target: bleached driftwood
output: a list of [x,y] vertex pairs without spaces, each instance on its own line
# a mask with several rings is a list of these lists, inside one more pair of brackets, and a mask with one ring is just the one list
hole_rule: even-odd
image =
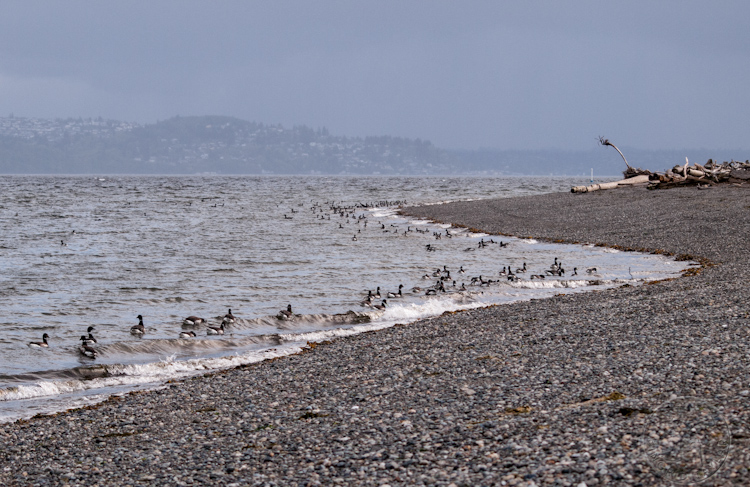
[[571,192],[576,193],[585,193],[599,190],[612,189],[621,186],[644,184],[649,182],[649,175],[639,175],[634,177],[612,182],[589,185],[590,186],[576,186],[571,189]]
[[750,159],[743,162],[733,160],[719,164],[710,158],[705,165],[696,164],[690,165],[687,156],[684,165],[677,165],[664,173],[657,173],[630,166],[622,152],[607,139],[599,136],[599,143],[603,146],[613,147],[621,156],[627,167],[623,174],[626,179],[619,181],[607,183],[573,187],[570,192],[579,193],[615,188],[622,185],[643,183],[648,182],[648,189],[658,189],[689,185],[698,185],[699,189],[713,186],[720,183],[733,183],[737,185],[746,185],[750,180]]
[[685,165],[677,165],[663,174],[652,174],[649,189],[662,189],[687,185],[711,186],[721,183],[743,183],[750,179],[750,161],[741,162],[737,161],[726,162],[719,164],[710,159],[705,165],[695,164],[690,166],[687,157]]
[[[644,175],[650,176],[652,174],[650,171],[639,168],[632,167],[628,162],[625,157],[623,153],[612,143],[607,139],[601,136],[599,138],[599,143],[603,146],[608,146],[612,147],[619,153],[626,165],[627,169],[623,173],[624,178],[629,179],[637,176]],[[604,187],[598,189],[609,189],[611,188]]]
[[633,169],[629,164],[626,159],[622,152],[612,143],[607,139],[603,138],[605,137],[600,136],[599,141],[602,146],[610,146],[612,147],[620,154],[628,169]]

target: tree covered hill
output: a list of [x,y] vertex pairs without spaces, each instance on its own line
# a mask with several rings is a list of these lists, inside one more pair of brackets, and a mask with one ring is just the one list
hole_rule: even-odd
[[128,173],[189,174],[207,172],[234,174],[306,174],[313,173],[336,174],[409,174],[460,173],[463,169],[456,155],[437,148],[430,142],[389,136],[360,138],[331,135],[325,128],[315,129],[305,126],[283,127],[218,116],[178,117],[148,125],[131,125],[126,127],[115,121],[71,119],[52,122],[46,120],[6,118],[0,120],[0,173]]
[[[100,119],[36,119],[10,116],[0,119],[0,173],[9,174],[278,174],[489,175],[589,175],[592,167],[596,176],[619,174],[625,167],[616,151],[598,146],[592,135],[592,148],[586,151],[532,150],[448,150],[439,148],[425,140],[387,136],[353,137],[332,135],[324,128],[314,129],[303,125],[289,128],[220,116],[177,117],[147,125]],[[645,151],[621,146],[632,165],[657,172],[683,163],[687,155],[691,161],[724,160],[742,157],[742,151],[682,150]]]

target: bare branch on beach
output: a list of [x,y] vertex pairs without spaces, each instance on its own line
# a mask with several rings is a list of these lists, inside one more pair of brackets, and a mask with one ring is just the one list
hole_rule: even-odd
[[599,139],[600,144],[604,146],[610,146],[612,147],[620,154],[628,169],[633,169],[629,164],[626,159],[622,152],[612,143],[607,139],[603,138],[605,137],[600,136]]

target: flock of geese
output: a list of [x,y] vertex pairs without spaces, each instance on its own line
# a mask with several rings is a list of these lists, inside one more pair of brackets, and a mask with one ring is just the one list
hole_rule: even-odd
[[[411,293],[417,295],[422,294],[428,296],[436,295],[440,293],[465,292],[471,291],[464,282],[459,286],[447,266],[445,265],[441,268],[437,268],[430,274],[424,274],[421,279],[425,280],[436,279],[434,285],[425,287],[416,286],[411,288]],[[383,310],[387,307],[387,299],[383,299],[379,305],[375,303],[383,297],[379,286],[375,291],[367,290],[367,294],[360,303],[360,306]],[[521,266],[513,270],[512,265],[504,266],[498,273],[500,278],[504,278],[512,282],[517,282],[522,279],[521,275],[527,274],[528,270],[526,261]],[[565,277],[565,270],[556,256],[549,268],[538,274],[530,274],[530,279],[544,279],[549,276]],[[501,283],[502,279],[485,279],[482,274],[474,277],[469,277],[469,286],[487,287],[493,284]],[[403,298],[404,294],[403,289],[404,285],[400,284],[397,291],[382,293],[389,299]],[[585,270],[588,275],[597,273],[597,267],[590,267]],[[466,271],[461,265],[457,274],[465,275]],[[578,268],[574,267],[571,276],[578,276]]]
[[[182,321],[182,326],[191,328],[206,325],[206,335],[224,335],[227,326],[235,323],[236,319],[230,307],[226,315],[224,315],[219,326],[210,325],[206,319],[196,316],[189,316]],[[81,356],[89,358],[96,358],[98,353],[94,346],[98,343],[92,333],[94,326],[87,327],[87,334],[80,337],[80,343],[78,350]],[[143,318],[140,314],[136,317],[139,323],[130,328],[130,334],[137,337],[143,337],[146,333],[146,329],[143,322]],[[49,348],[49,335],[45,332],[42,337],[42,341],[34,341],[27,343],[30,348],[40,349]],[[291,320],[294,316],[291,304],[289,304],[286,309],[280,310],[276,317],[278,320]],[[197,333],[192,330],[183,330],[179,335],[179,339],[187,339],[196,337]]]
[[[369,207],[391,207],[406,204],[406,201],[381,201],[373,203],[339,206],[334,203],[314,204],[310,209],[316,217],[322,220],[330,220],[331,215],[346,219],[347,224],[353,223],[361,227],[352,237],[352,241],[357,241],[357,233],[361,233],[361,228],[368,228],[368,218],[363,214],[357,215],[357,210]],[[415,286],[411,288],[411,293],[429,296],[444,293],[470,291],[464,282],[459,286],[446,265],[429,274],[425,274],[421,279],[437,279],[432,286],[424,287]],[[498,272],[500,279],[486,279],[481,275],[469,278],[469,286],[489,286],[500,282],[503,278],[513,282],[519,281],[529,271],[525,262],[514,270],[511,265],[505,266]],[[375,291],[369,290],[359,305],[381,311],[385,310],[388,305],[388,299],[404,298],[403,284],[400,284],[397,291],[382,293],[379,286]],[[236,320],[230,308],[218,326],[210,325],[206,319],[196,316],[189,316],[183,320],[182,324],[186,329],[206,325],[206,335],[224,335],[228,325],[234,324]],[[88,326],[87,334],[80,337],[79,353],[84,357],[96,358],[97,354],[95,347],[97,341],[92,334],[95,326]],[[553,263],[541,273],[529,274],[531,279],[544,279],[549,276],[564,277],[566,271],[556,256]],[[485,241],[483,237],[475,247],[468,247],[464,251],[473,251],[496,245],[501,248],[509,246],[507,242],[491,240]],[[137,315],[138,323],[130,328],[130,334],[142,338],[146,333],[142,315]],[[276,314],[278,320],[291,320],[294,316],[291,304]],[[49,348],[49,335],[44,333],[40,342],[35,341],[28,344],[32,348]],[[378,220],[378,227],[383,232],[399,234],[399,227],[392,224],[388,227]],[[446,228],[443,232],[432,231],[434,239],[450,238],[454,236]],[[197,337],[196,331],[187,329],[178,334],[181,340]],[[413,232],[426,234],[431,231],[408,226],[403,232],[403,236]],[[428,252],[433,252],[438,249],[430,243],[425,246]],[[591,274],[598,272],[595,267],[586,268],[586,273]],[[462,265],[456,273],[462,275],[466,273]],[[578,276],[578,269],[574,267],[571,276]],[[293,219],[290,215],[284,214],[284,219]],[[299,212],[292,208],[291,215]],[[344,228],[341,221],[338,228]]]
[[[555,256],[553,264],[537,273],[531,273],[525,261],[520,267],[505,266],[499,271],[497,279],[486,278],[482,275],[468,278],[468,288],[465,282],[458,285],[447,266],[437,269],[431,274],[425,274],[422,279],[436,279],[434,284],[426,287],[416,286],[411,288],[411,294],[431,296],[440,293],[469,292],[471,286],[485,287],[502,281],[517,282],[523,280],[527,275],[530,280],[542,280],[549,277],[566,277],[566,271],[559,259]],[[378,203],[346,205],[335,202],[315,203],[309,208],[316,219],[330,221],[332,216],[338,218],[338,229],[344,229],[346,224],[359,227],[350,240],[359,241],[359,235],[368,225],[368,217],[360,210],[380,206],[392,207],[402,203],[386,201]],[[412,232],[423,234],[430,234],[437,240],[456,236],[448,229],[436,231],[409,226],[405,229],[401,226],[377,221],[376,231],[405,236]],[[367,294],[360,302],[361,306],[384,311],[388,305],[388,299],[396,299],[404,297],[403,283],[396,291],[382,294],[379,286],[375,291],[367,290]],[[465,248],[466,253],[492,247],[503,248],[508,247],[508,241],[481,238],[475,246]],[[427,252],[435,252],[440,249],[432,243],[424,245]],[[587,275],[598,272],[596,268],[590,267],[586,271]],[[578,276],[578,268],[574,267],[569,276]],[[462,275],[466,273],[462,265],[457,272]],[[285,214],[284,219],[292,218]],[[299,213],[293,209],[291,213]]]

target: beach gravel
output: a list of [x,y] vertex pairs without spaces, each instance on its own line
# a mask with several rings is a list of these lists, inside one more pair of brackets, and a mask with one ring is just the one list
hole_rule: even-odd
[[226,485],[310,486],[319,485],[569,486],[618,485],[750,485],[750,308],[748,298],[750,223],[750,192],[742,187],[684,188],[651,192],[639,187],[584,194],[560,194],[405,208],[406,214],[459,224],[495,234],[655,251],[700,261],[692,275],[658,283],[567,295],[459,312],[310,346],[302,353],[168,384],[160,389],[114,397],[99,405],[0,426],[0,485],[77,485],[88,486],[163,485]]

